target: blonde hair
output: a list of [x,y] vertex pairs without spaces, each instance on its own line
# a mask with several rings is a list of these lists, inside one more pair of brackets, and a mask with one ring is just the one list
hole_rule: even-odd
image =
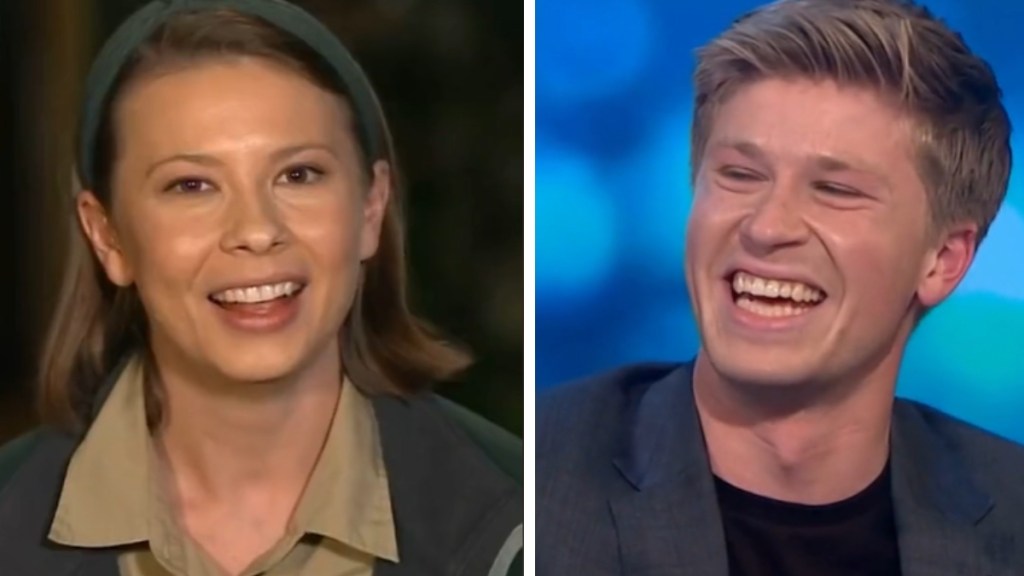
[[932,224],[939,230],[956,223],[972,222],[978,225],[977,243],[983,239],[1006,194],[1012,160],[1009,142],[1011,124],[1001,101],[1001,92],[990,66],[969,50],[961,36],[936,19],[926,8],[898,0],[782,0],[756,10],[736,20],[729,29],[699,50],[695,77],[695,107],[693,115],[691,166],[694,177],[702,160],[716,109],[742,85],[767,77],[809,78],[874,89],[894,101],[913,123],[918,140],[917,169],[928,191]]
[[[353,383],[367,394],[408,394],[425,389],[465,368],[471,361],[466,353],[439,339],[432,328],[412,314],[407,303],[406,259],[398,173],[391,136],[378,104],[378,123],[385,149],[378,158],[367,158],[367,150],[361,150],[366,180],[371,178],[373,161],[380,159],[391,164],[392,198],[383,221],[377,254],[363,264],[362,277],[349,315],[342,329],[340,351],[347,375]],[[93,254],[77,219],[73,219],[63,287],[44,347],[39,385],[39,399],[42,422],[61,429],[78,431],[88,424],[97,392],[120,361],[137,352],[144,357],[151,376],[145,311],[133,288],[121,289],[110,282]],[[97,174],[93,192],[108,209],[112,198],[110,175],[116,152],[112,109],[117,103],[117,92],[134,79],[167,67],[199,59],[229,56],[251,56],[265,58],[294,69],[322,87],[346,98],[317,55],[298,41],[260,19],[228,10],[206,10],[178,14],[165,23],[138,49],[132,61],[123,69],[101,120],[96,152]],[[160,421],[159,393],[151,378],[146,403],[151,427]]]

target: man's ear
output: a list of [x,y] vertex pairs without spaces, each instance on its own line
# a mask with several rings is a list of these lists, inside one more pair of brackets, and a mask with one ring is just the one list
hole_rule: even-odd
[[126,258],[117,232],[106,209],[91,190],[83,190],[76,195],[76,210],[81,227],[87,238],[93,251],[104,269],[110,281],[119,287],[126,287],[132,284],[134,280],[134,276]]
[[360,260],[367,260],[375,255],[379,245],[382,226],[391,197],[392,191],[392,181],[390,164],[382,159],[374,162],[372,180],[369,190],[364,200],[362,230],[360,241]]
[[963,223],[949,228],[940,236],[938,245],[930,254],[926,262],[917,292],[918,299],[925,308],[931,308],[939,304],[950,295],[966,274],[975,256],[978,231],[978,225],[974,223]]

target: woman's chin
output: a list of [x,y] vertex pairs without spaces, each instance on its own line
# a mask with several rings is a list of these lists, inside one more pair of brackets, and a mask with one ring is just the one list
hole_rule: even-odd
[[207,358],[207,362],[224,382],[255,385],[264,384],[283,383],[294,380],[315,361],[298,354],[289,354],[281,349],[274,351],[236,351]]

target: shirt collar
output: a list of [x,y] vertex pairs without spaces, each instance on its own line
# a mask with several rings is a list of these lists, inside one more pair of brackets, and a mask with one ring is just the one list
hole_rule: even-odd
[[149,449],[149,439],[145,413],[143,368],[141,360],[136,357],[127,364],[69,463],[49,537],[55,543],[85,547],[106,547],[145,541],[148,537],[149,473],[146,455]]
[[[145,415],[144,370],[142,360],[136,357],[126,365],[83,440],[71,458],[49,537],[56,543],[85,547],[108,547],[148,541],[152,538],[150,520],[165,500],[151,490],[156,484],[152,476],[152,448]],[[323,449],[294,515],[293,528],[301,532],[318,534],[379,558],[398,562],[398,553],[388,479],[383,459],[377,421],[370,401],[346,378]]]

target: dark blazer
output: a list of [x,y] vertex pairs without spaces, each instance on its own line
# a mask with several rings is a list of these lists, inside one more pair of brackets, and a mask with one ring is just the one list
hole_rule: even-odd
[[[513,561],[498,576],[522,574],[521,541],[523,509],[521,441],[465,409],[427,393],[405,400],[389,397],[373,398],[395,517],[400,563],[378,560],[374,568],[375,576],[488,576],[498,557]],[[117,549],[87,549],[55,545],[47,539],[68,462],[80,439],[41,428],[0,449],[0,576],[118,576]],[[510,534],[519,536],[519,546],[510,545]]]
[[[537,574],[727,576],[727,553],[712,475],[692,395],[692,364],[635,366],[553,389],[537,398]],[[920,404],[898,399],[894,407],[891,450],[892,488],[903,576],[1024,576],[1024,448]]]

